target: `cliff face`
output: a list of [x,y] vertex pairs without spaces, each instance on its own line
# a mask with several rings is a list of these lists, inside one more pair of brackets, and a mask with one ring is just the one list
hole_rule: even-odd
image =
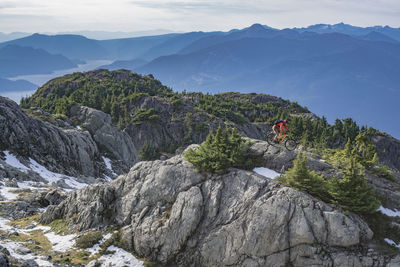
[[[198,109],[189,99],[183,99],[178,110],[174,103],[163,98],[155,96],[148,96],[142,98],[138,101],[133,102],[128,108],[128,110],[156,110],[158,113],[158,118],[156,121],[148,120],[144,120],[140,122],[128,124],[125,130],[129,135],[134,143],[138,148],[142,147],[145,142],[150,143],[158,147],[162,150],[172,145],[179,146],[194,143],[202,143],[205,139],[211,129],[215,131],[219,125],[224,125],[225,121],[223,119],[213,116],[206,112]],[[264,139],[266,132],[270,130],[268,126],[264,123],[248,123],[238,124],[233,122],[229,122],[239,130],[243,135],[251,138]],[[131,116],[135,117],[136,115],[133,111]],[[274,101],[269,98],[264,101]]]
[[[48,182],[44,176],[60,176],[64,175],[85,184],[95,183],[95,179],[104,179],[108,177],[114,177],[118,174],[125,173],[138,161],[136,148],[127,133],[118,130],[111,122],[110,116],[100,111],[90,108],[74,106],[71,110],[72,114],[71,119],[57,119],[52,115],[37,109],[27,110],[36,116],[26,114],[15,102],[0,96],[0,178],[15,178],[19,181],[27,181]],[[15,159],[14,165],[9,163],[10,158]],[[68,188],[63,182],[56,185]],[[38,119],[39,116],[44,120]]]
[[[272,180],[250,171],[234,169],[223,175],[214,175],[198,173],[190,163],[184,160],[181,154],[164,161],[140,162],[133,167],[130,172],[107,184],[96,184],[74,192],[58,206],[50,206],[41,218],[41,222],[48,223],[56,219],[69,220],[70,226],[80,230],[116,225],[121,229],[123,241],[140,256],[165,264],[177,266],[310,266],[316,265],[329,266],[387,266],[392,259],[382,255],[370,244],[374,234],[362,218],[354,214],[345,215],[334,206],[318,200],[307,194],[279,185]],[[290,163],[295,154],[279,148],[270,147],[265,142],[257,142],[252,149],[264,151],[265,165],[277,170],[284,166],[276,162]],[[308,165],[319,172],[330,173],[330,165],[313,158]]]
[[136,148],[130,136],[125,132],[121,132],[112,124],[110,115],[98,110],[86,107],[74,106],[70,110],[70,117],[75,123],[88,130],[94,140],[98,146],[100,150],[106,151],[115,159],[114,166],[120,169],[119,173],[126,172],[138,161]]
[[380,161],[385,164],[391,167],[400,171],[400,141],[390,136],[382,135],[376,135],[371,137],[371,139],[373,143],[375,143]]
[[73,129],[69,129],[63,130],[49,123],[44,122],[23,112],[16,103],[4,97],[0,97],[0,134],[0,146],[1,150],[10,150],[24,156],[29,157],[46,166],[51,170],[74,176],[82,175],[96,177],[100,176],[101,169],[99,164],[100,156],[98,149],[95,143],[88,132],[84,132]]

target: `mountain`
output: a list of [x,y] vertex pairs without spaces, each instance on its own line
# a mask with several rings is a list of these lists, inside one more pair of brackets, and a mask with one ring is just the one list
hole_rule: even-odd
[[[141,75],[124,70],[113,71],[96,70],[83,73],[73,73],[49,81],[32,96],[23,100],[20,106],[6,98],[0,97],[0,222],[2,229],[0,263],[9,262],[19,266],[84,265],[88,266],[132,264],[158,266],[340,266],[397,266],[400,262],[399,250],[400,234],[398,213],[400,184],[400,141],[373,129],[360,128],[352,119],[337,120],[333,126],[296,103],[275,96],[254,93],[244,94],[233,92],[213,95],[200,93],[174,92],[150,75]],[[367,166],[356,174],[382,204],[376,212],[368,214],[346,209],[342,204],[305,189],[285,186],[278,176],[295,165],[294,161],[300,152],[307,157],[303,167],[299,167],[302,176],[321,176],[321,185],[342,176],[345,183],[351,173],[337,163],[338,156],[348,152],[342,149],[349,138],[357,148],[350,153],[367,153],[356,161]],[[200,149],[198,143],[217,144],[212,151],[202,150],[218,165],[225,154],[239,151],[228,151],[224,142],[233,140],[216,129],[220,126],[234,126],[248,140],[234,139],[247,155],[246,162],[261,168],[228,168],[225,173],[213,173],[208,170],[199,170],[184,155],[190,149]],[[290,133],[303,144],[301,150],[289,151],[282,145],[261,141],[271,130],[271,123],[278,118],[291,116]],[[367,162],[376,151],[380,155]],[[206,137],[210,132],[218,132],[215,136]],[[228,161],[244,160],[235,156]],[[356,194],[351,192],[350,204]],[[302,178],[293,178],[295,182],[301,182]]]
[[4,42],[16,39],[25,37],[31,35],[30,33],[19,32],[5,33],[0,32],[0,42]]
[[199,50],[218,44],[223,43],[229,41],[238,40],[244,38],[268,38],[273,37],[275,33],[280,32],[276,30],[271,28],[266,28],[259,24],[255,24],[250,27],[244,29],[231,32],[228,34],[223,34],[208,36],[194,42],[182,49],[178,54],[187,54]]
[[[336,117],[352,117],[361,123],[371,125],[389,132],[395,136],[400,136],[400,126],[392,125],[393,116],[396,112],[396,101],[400,96],[399,80],[400,52],[400,44],[391,42],[380,42],[365,40],[338,33],[321,34],[299,33],[293,30],[275,31],[257,26],[224,36],[212,37],[198,40],[182,50],[180,54],[160,57],[140,68],[134,70],[144,74],[151,73],[158,77],[164,83],[178,90],[205,90],[211,92],[219,92],[237,90],[243,92],[257,92],[278,95],[297,101],[311,108],[318,114],[325,114],[331,122]],[[234,36],[247,36],[242,38]],[[371,110],[371,106],[377,107]]]
[[299,32],[305,32],[310,31],[308,32],[325,33],[331,33],[335,32],[349,35],[358,36],[366,35],[372,32],[378,32],[398,41],[400,41],[400,28],[392,28],[388,26],[380,26],[364,27],[360,27],[342,23],[332,25],[328,24],[318,24],[303,28],[295,28],[293,29]]
[[[129,134],[137,149],[141,149],[144,144],[149,143],[156,149],[162,152],[174,151],[177,147],[189,143],[199,143],[203,141],[210,129],[214,130],[222,123],[226,121],[233,125],[242,133],[250,138],[263,139],[270,127],[268,125],[281,118],[294,118],[289,125],[292,129],[293,136],[298,140],[304,140],[316,147],[336,148],[344,146],[348,139],[354,140],[359,133],[367,131],[369,135],[380,134],[376,129],[360,127],[353,119],[336,120],[331,126],[324,117],[320,119],[305,108],[296,103],[268,95],[252,93],[247,94],[233,93],[225,93],[212,95],[200,93],[174,92],[150,75],[139,75],[126,70],[109,71],[102,69],[83,73],[76,73],[53,79],[40,88],[31,96],[22,100],[20,105],[26,109],[39,107],[50,113],[71,116],[71,105],[87,106],[110,114],[112,122]],[[395,169],[400,169],[400,162],[395,161],[399,146],[386,138],[378,147],[379,155],[385,164]]]
[[81,35],[86,37],[90,39],[103,40],[118,39],[125,38],[140,37],[147,36],[151,36],[167,34],[172,32],[171,30],[161,29],[154,29],[156,30],[140,31],[134,31],[130,32],[126,31],[95,31],[87,30],[79,31],[59,32],[56,34],[66,34]]
[[400,42],[392,38],[387,36],[387,35],[374,31],[371,32],[365,35],[359,36],[360,39],[371,41],[380,41],[394,43],[398,43]]
[[147,60],[151,60],[161,56],[169,55],[178,53],[181,49],[200,39],[206,38],[212,36],[218,36],[226,34],[222,32],[192,32],[188,33],[180,34],[169,39],[162,43],[152,47],[138,57]]
[[141,67],[148,63],[148,61],[138,58],[137,59],[129,60],[118,60],[108,65],[104,65],[99,67],[98,69],[118,70],[119,69],[126,69],[134,71],[140,67]]
[[45,35],[36,33],[30,36],[6,42],[0,44],[0,48],[9,45],[16,45],[29,47],[46,50],[47,52],[55,54],[61,54],[71,59],[78,59],[82,60],[93,59],[101,59],[108,58],[108,53],[106,49],[96,40],[89,39],[85,37],[78,35]]
[[41,49],[36,49],[29,47],[24,47],[16,45],[7,45],[7,46],[0,48],[0,73],[2,77],[10,77],[22,75],[50,73],[56,70],[65,69],[76,67],[76,64],[71,61],[67,58],[61,55],[53,55]]
[[25,80],[20,80],[12,81],[7,79],[1,78],[0,79],[0,94],[6,92],[25,91],[29,91],[34,90],[38,88],[38,86]]
[[109,58],[117,59],[122,60],[131,60],[136,58],[140,56],[147,51],[153,47],[158,45],[178,35],[179,34],[166,34],[164,35],[150,36],[129,38],[117,39],[99,41],[100,44],[107,50],[109,54]]

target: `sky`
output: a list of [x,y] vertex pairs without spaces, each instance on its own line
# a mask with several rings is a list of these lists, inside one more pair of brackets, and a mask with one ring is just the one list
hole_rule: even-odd
[[400,0],[245,0],[194,0],[190,1],[180,0],[169,1],[161,0],[0,0],[0,32],[59,32],[89,30],[96,31],[124,31],[124,32],[157,30],[162,29],[174,32],[225,30],[247,27],[255,22],[277,28],[301,27],[319,23],[335,24],[341,22],[358,26],[388,25],[392,27],[400,27]]

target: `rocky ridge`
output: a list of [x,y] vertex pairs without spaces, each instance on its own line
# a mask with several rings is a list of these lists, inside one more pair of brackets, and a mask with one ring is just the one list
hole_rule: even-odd
[[[372,230],[362,218],[352,213],[346,215],[333,205],[329,205],[307,194],[282,186],[267,178],[250,171],[232,169],[226,175],[213,175],[196,172],[193,166],[184,160],[181,154],[164,161],[140,162],[133,167],[130,172],[107,184],[96,184],[74,192],[58,206],[50,206],[39,220],[43,223],[48,223],[56,219],[68,220],[71,227],[81,230],[95,228],[100,229],[112,225],[120,227],[123,240],[127,246],[141,256],[163,264],[178,266],[338,266],[396,266],[400,259],[384,255],[374,246]],[[276,170],[288,167],[297,154],[277,147],[268,146],[265,142],[255,142],[253,149],[264,153],[265,165]],[[308,166],[324,174],[333,173],[330,165],[318,159],[309,158]]]
[[[107,179],[127,171],[138,160],[136,148],[127,134],[118,130],[112,123],[108,115],[100,111],[83,107],[77,107],[73,109],[77,125],[68,119],[56,119],[52,115],[36,109],[31,110],[37,114],[35,116],[25,113],[15,102],[0,96],[0,130],[2,134],[0,138],[0,177],[21,181],[52,182],[43,178],[44,172],[49,172],[51,176],[60,176],[86,184],[94,183],[98,179]],[[56,185],[62,187],[65,183],[61,181]],[[106,160],[114,164],[108,167]],[[38,116],[48,120],[44,121],[37,118]],[[10,164],[11,158],[16,165]]]

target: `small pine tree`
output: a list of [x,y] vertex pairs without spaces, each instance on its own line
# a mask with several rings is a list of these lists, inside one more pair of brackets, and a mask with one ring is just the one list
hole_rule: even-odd
[[323,177],[319,175],[314,171],[310,171],[306,166],[307,158],[300,152],[294,162],[294,166],[285,173],[285,176],[280,177],[279,180],[283,184],[318,197],[324,200],[328,199],[328,196],[326,187],[326,183]]
[[366,214],[375,212],[380,205],[380,201],[376,198],[374,190],[367,182],[363,173],[361,165],[357,163],[355,158],[351,157],[349,160],[348,165],[344,173],[344,177],[341,179],[337,177],[329,180],[329,192],[335,203],[343,207],[344,209],[352,211]]
[[184,155],[185,159],[192,163],[198,170],[221,174],[227,172],[228,167],[235,167],[245,169],[250,169],[256,166],[260,166],[260,162],[262,159],[262,155],[251,153],[249,150],[250,143],[243,139],[236,129],[230,128],[224,131],[219,126],[214,137],[211,131],[205,141],[197,150],[189,149]]
[[144,161],[154,160],[158,158],[159,157],[159,153],[156,147],[150,143],[146,142],[145,142],[138,152],[138,156],[139,160]]

